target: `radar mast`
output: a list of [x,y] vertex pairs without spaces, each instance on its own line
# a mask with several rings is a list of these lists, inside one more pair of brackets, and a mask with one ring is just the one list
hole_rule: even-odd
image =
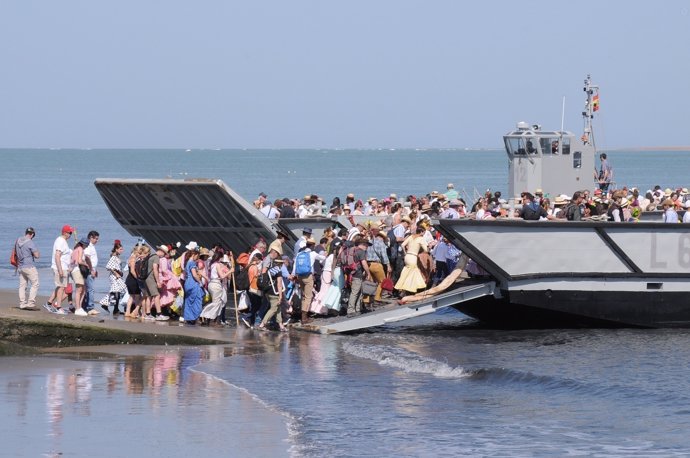
[[587,99],[585,103],[585,109],[582,113],[584,124],[584,132],[581,138],[584,144],[591,144],[596,149],[594,135],[593,136],[592,120],[595,112],[599,110],[599,85],[592,85],[591,76],[588,75],[584,82],[584,90],[587,96]]

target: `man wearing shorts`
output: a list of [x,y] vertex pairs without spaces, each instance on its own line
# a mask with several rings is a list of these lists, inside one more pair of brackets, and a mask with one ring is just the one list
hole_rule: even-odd
[[43,307],[51,313],[66,314],[66,312],[61,308],[61,304],[64,298],[65,287],[67,286],[69,273],[69,267],[71,260],[72,251],[69,247],[67,241],[76,228],[64,224],[61,235],[56,238],[53,247],[51,261],[51,265],[54,275],[55,290],[51,294],[49,299]]
[[161,253],[160,247],[154,254],[150,255],[146,261],[148,264],[148,276],[143,280],[142,291],[142,295],[147,301],[147,309],[144,319],[151,320],[154,318],[150,315],[151,301],[155,307],[157,315],[155,319],[157,321],[164,321],[169,319],[169,317],[162,315],[159,290],[162,285],[159,273],[159,265],[160,259],[158,253]]

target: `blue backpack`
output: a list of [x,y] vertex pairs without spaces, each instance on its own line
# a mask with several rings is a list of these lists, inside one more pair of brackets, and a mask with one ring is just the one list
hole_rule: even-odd
[[304,276],[309,275],[312,273],[310,252],[302,251],[297,256],[295,259],[295,272],[297,276]]

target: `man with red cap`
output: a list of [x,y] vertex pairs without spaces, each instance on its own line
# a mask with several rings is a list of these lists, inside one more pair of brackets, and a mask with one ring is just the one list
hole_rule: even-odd
[[76,229],[69,225],[62,226],[62,234],[56,238],[53,247],[51,261],[51,267],[54,273],[54,277],[55,289],[52,293],[48,301],[43,307],[51,313],[63,314],[67,313],[61,308],[61,304],[64,298],[64,291],[68,283],[69,269],[72,251],[69,247],[67,241]]

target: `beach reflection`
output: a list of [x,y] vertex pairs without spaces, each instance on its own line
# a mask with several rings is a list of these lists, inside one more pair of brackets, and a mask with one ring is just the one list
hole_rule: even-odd
[[[119,432],[139,433],[154,425],[169,440],[167,432],[205,428],[211,431],[217,427],[227,426],[228,403],[232,402],[228,386],[218,379],[190,369],[198,364],[224,358],[227,350],[221,346],[199,348],[144,349],[147,354],[116,356],[88,353],[70,354],[69,359],[55,358],[15,359],[17,363],[3,365],[0,371],[0,390],[0,427],[10,439],[10,449],[31,456],[41,455],[48,456],[68,455],[75,451],[86,452],[84,445],[94,441],[91,436],[100,431],[109,431],[116,423]],[[187,436],[182,447],[196,447],[209,444],[209,438],[199,433]],[[210,440],[220,448],[222,436],[220,429]],[[116,434],[111,439],[114,445],[118,443]],[[103,435],[99,435],[98,443],[104,442]],[[92,450],[98,454],[99,445]],[[74,449],[75,441],[80,448]]]

